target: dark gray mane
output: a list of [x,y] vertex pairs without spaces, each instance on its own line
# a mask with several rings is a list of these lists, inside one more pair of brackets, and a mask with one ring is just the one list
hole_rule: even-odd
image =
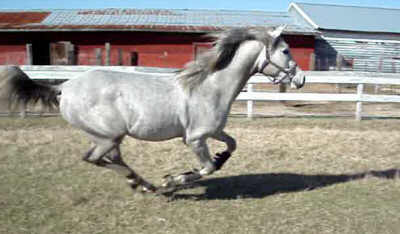
[[250,40],[259,40],[268,46],[271,43],[272,39],[268,31],[272,29],[261,28],[235,28],[216,34],[210,34],[207,36],[214,38],[215,47],[202,54],[195,60],[187,64],[184,69],[179,72],[177,76],[177,79],[186,90],[191,90],[203,82],[209,74],[222,69],[229,65],[240,44],[245,41]]

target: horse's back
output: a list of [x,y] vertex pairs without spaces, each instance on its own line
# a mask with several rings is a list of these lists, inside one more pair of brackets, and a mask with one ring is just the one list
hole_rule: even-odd
[[179,123],[176,112],[178,108],[176,86],[172,78],[156,78],[146,75],[137,75],[133,73],[128,73],[98,70],[96,71],[90,71],[80,76],[65,83],[62,89],[62,95],[60,103],[60,109],[63,116],[67,121],[76,126],[96,135],[104,136],[117,137],[127,134],[137,138],[149,140],[161,140],[174,137],[180,134],[177,130]]

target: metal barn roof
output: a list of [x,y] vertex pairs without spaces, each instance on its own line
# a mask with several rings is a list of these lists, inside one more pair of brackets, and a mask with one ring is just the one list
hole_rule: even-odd
[[0,10],[0,31],[105,31],[109,30],[124,31],[163,31],[186,32],[210,32],[232,27],[262,27],[275,26],[285,24],[289,25],[285,33],[300,34],[313,34],[316,32],[310,27],[296,24],[294,20],[288,13],[284,12],[244,11],[216,10],[191,10],[147,9],[91,9],[75,10],[70,10]]
[[296,11],[305,22],[314,27],[314,29],[339,30],[350,31],[373,32],[400,33],[400,27],[398,27],[398,22],[400,22],[400,9],[375,8],[369,7],[348,6],[302,3],[291,3],[289,7],[289,11]]

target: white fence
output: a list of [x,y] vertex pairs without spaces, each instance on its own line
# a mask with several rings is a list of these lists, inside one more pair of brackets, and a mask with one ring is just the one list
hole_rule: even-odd
[[[385,85],[400,85],[400,74],[377,73],[361,72],[330,72],[310,71],[306,72],[306,83],[339,84],[357,84],[357,92],[353,94],[331,93],[304,93],[254,92],[252,88],[254,84],[263,83],[269,83],[270,81],[261,75],[256,75],[251,78],[248,83],[248,87],[246,92],[241,92],[236,100],[241,101],[247,101],[248,110],[247,113],[248,117],[253,117],[253,103],[256,101],[334,101],[353,102],[357,103],[355,114],[357,120],[361,120],[362,116],[362,102],[390,103],[400,103],[400,96],[396,95],[378,95],[364,94],[364,84]],[[162,75],[170,75],[175,69],[151,68],[138,67],[106,66],[21,66],[22,70],[28,74],[32,79],[63,80],[71,79],[75,77],[79,74],[90,69],[106,69],[137,73],[156,73]]]
[[261,76],[255,76],[250,79],[248,83],[248,88],[247,92],[241,92],[236,100],[247,101],[248,103],[248,117],[252,117],[253,101],[332,101],[357,102],[355,116],[356,120],[362,120],[362,102],[389,103],[400,103],[400,96],[396,95],[378,95],[364,94],[364,84],[385,85],[400,85],[400,74],[371,73],[361,72],[324,72],[310,71],[306,73],[306,83],[335,84],[353,84],[357,85],[357,92],[353,94],[335,93],[277,93],[253,92],[252,85],[259,83],[266,83],[265,79]]

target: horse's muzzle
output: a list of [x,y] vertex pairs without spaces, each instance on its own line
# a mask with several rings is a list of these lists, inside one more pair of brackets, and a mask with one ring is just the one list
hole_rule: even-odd
[[303,71],[298,67],[297,66],[295,76],[292,78],[291,83],[291,88],[294,88],[299,89],[303,87],[305,83],[305,76]]

